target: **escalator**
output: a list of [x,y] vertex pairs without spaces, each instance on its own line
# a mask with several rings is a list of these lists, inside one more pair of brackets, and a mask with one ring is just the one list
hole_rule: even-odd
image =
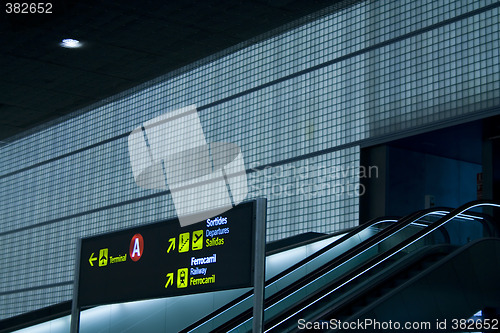
[[[410,328],[413,323],[430,323],[430,328],[436,329],[436,319],[447,320],[449,329],[452,320],[468,318],[477,311],[485,307],[500,307],[500,290],[497,282],[500,276],[500,242],[498,238],[498,228],[485,216],[469,212],[471,208],[496,204],[475,202],[456,209],[411,236],[411,231],[402,237],[398,235],[404,228],[399,230],[394,234],[378,242],[377,252],[372,255],[363,255],[359,266],[346,274],[339,274],[301,300],[267,321],[266,332],[300,331],[298,324],[299,318],[305,322],[333,322],[330,328],[346,328],[346,331],[365,331],[368,327],[356,323],[368,321],[380,323],[396,322],[403,326],[408,323]],[[380,325],[376,327],[370,326],[371,330],[389,331],[390,327]],[[450,238],[443,242],[442,233],[447,234]],[[415,331],[423,331],[420,327]],[[286,296],[280,302],[285,302]]]
[[[500,290],[498,284],[500,273],[499,259],[500,255],[500,238],[483,238],[469,243],[459,248],[445,245],[424,248],[422,254],[412,255],[398,263],[401,267],[396,267],[388,271],[384,277],[370,285],[346,302],[324,307],[322,313],[317,313],[313,318],[309,317],[313,321],[335,320],[338,328],[349,327],[349,324],[339,325],[339,320],[346,323],[360,322],[365,323],[371,322],[372,328],[375,321],[379,323],[398,322],[399,328],[392,326],[394,332],[407,324],[415,331],[423,331],[422,326],[417,323],[428,323],[429,331],[483,331],[484,327],[476,325],[467,319],[479,309],[500,307]],[[472,324],[472,328],[465,325],[468,330],[453,329],[460,328],[460,320]],[[335,329],[331,328],[326,331],[356,331],[352,329]],[[437,321],[448,324],[439,329],[436,325]],[[378,331],[391,331],[386,327],[379,326]],[[367,331],[365,327],[359,327],[357,331]],[[490,260],[477,260],[477,258],[490,258]],[[495,325],[490,326],[500,328],[497,320]],[[289,330],[299,332],[297,327]],[[496,264],[491,264],[494,257]]]
[[[443,265],[443,260],[449,260],[459,252],[463,252],[462,258],[473,252],[478,252],[476,245],[490,251],[495,240],[480,242],[474,241],[498,236],[497,228],[486,216],[471,212],[472,208],[483,206],[499,206],[493,203],[481,202],[474,202],[452,211],[445,209],[435,209],[420,211],[400,219],[389,218],[374,220],[359,227],[281,273],[266,281],[265,318],[265,331],[281,332],[288,331],[299,331],[297,323],[299,319],[311,322],[327,322],[331,320],[350,320],[373,316],[376,302],[379,308],[383,308],[382,303],[386,305],[385,309],[393,308],[398,299],[396,291],[407,288],[408,283],[429,270]],[[252,323],[251,291],[224,307],[186,328],[183,332],[250,332]],[[380,317],[394,318],[394,313],[380,311]]]

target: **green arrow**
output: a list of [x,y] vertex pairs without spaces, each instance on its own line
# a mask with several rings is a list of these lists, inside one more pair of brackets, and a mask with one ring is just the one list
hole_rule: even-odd
[[92,253],[89,259],[89,262],[92,267],[93,267],[93,261],[96,261],[97,259],[97,258],[92,256],[94,256],[94,253]]
[[166,289],[169,285],[173,285],[173,274],[175,273],[169,273],[165,276],[167,277],[167,281],[165,285],[165,287]]
[[170,245],[168,249],[167,248],[167,252],[168,254],[171,250],[175,250],[175,239],[177,238],[173,237],[175,238],[171,238],[169,239]]

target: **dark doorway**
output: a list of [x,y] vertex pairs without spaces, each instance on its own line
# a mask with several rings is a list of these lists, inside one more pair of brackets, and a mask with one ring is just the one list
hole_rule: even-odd
[[379,178],[367,178],[361,179],[366,189],[366,193],[360,199],[360,223],[379,216],[402,216],[418,210],[434,206],[455,207],[478,198],[478,177],[481,178],[483,159],[483,121],[476,121],[398,140],[382,145],[361,149],[361,164],[365,166],[378,165]]

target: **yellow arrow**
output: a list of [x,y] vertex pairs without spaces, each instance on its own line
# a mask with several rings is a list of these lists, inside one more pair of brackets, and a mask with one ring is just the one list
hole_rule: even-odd
[[89,259],[89,262],[92,267],[93,267],[93,261],[96,261],[97,259],[97,258],[92,256],[94,256],[94,253],[92,253]]
[[166,289],[169,285],[173,285],[173,274],[175,273],[169,273],[165,276],[167,277],[167,281],[165,285],[165,287]]
[[170,245],[168,249],[167,248],[167,252],[168,254],[171,250],[175,250],[175,239],[177,238],[173,237],[175,238],[171,238],[169,239]]

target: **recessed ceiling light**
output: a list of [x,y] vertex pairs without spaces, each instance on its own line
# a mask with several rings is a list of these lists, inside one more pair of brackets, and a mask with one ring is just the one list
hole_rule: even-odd
[[60,46],[67,48],[78,48],[82,46],[82,44],[80,41],[73,39],[69,39],[69,38],[67,39],[63,39],[60,44]]

